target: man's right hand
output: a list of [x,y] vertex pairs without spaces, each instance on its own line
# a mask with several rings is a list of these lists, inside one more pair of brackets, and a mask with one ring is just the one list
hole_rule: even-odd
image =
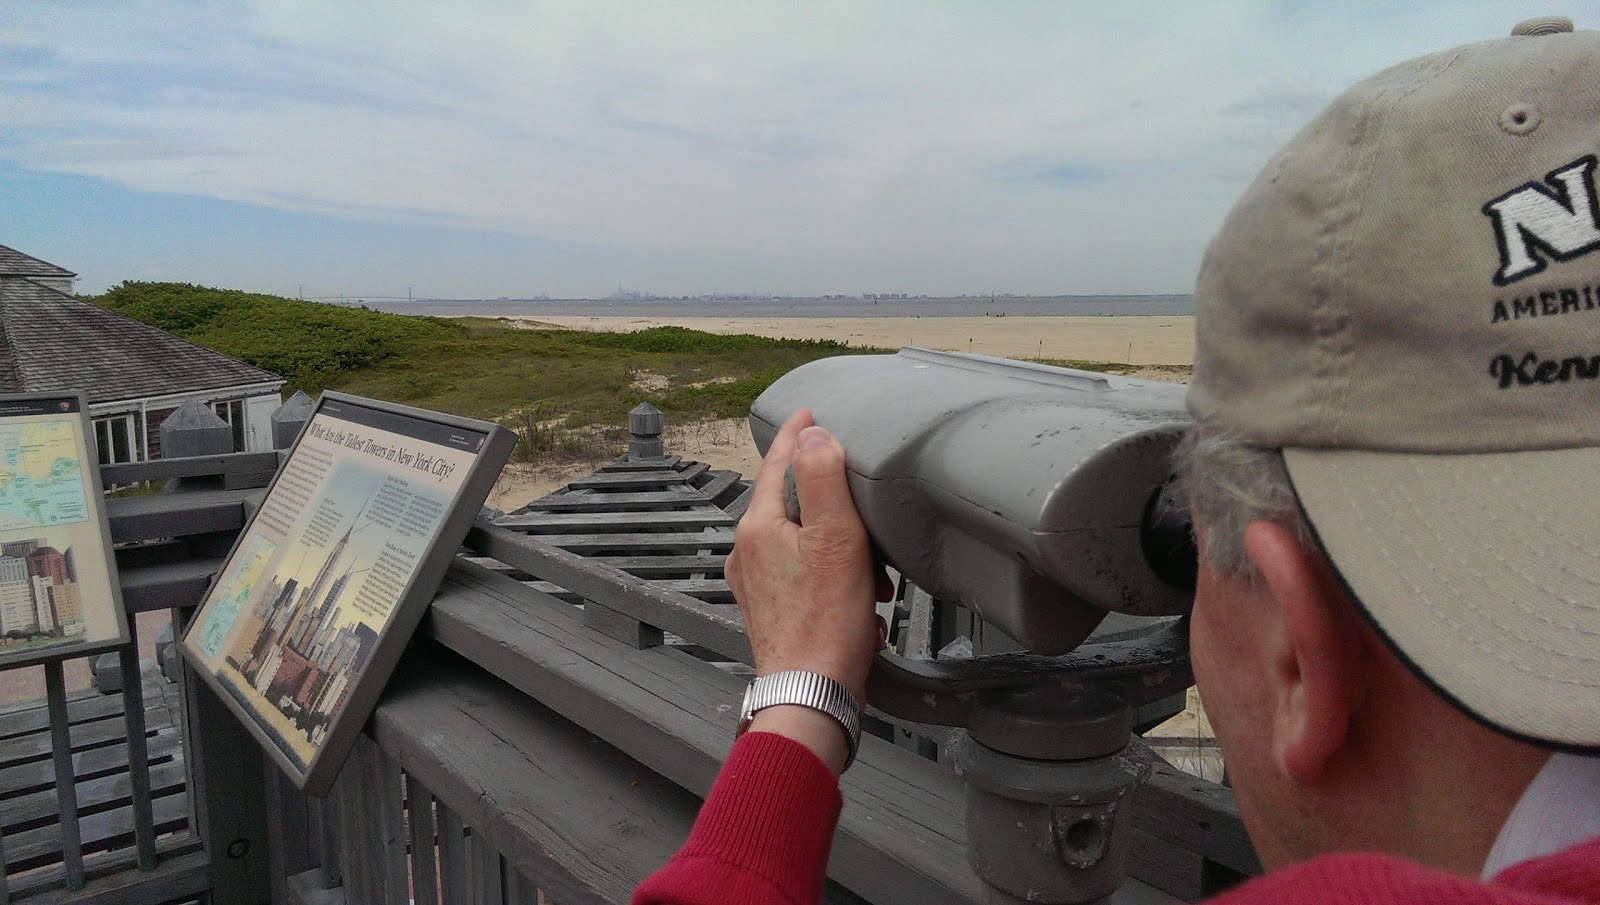
[[[800,410],[778,432],[758,473],[750,505],[736,530],[736,543],[726,563],[725,573],[745,622],[758,676],[786,670],[804,670],[823,674],[840,682],[864,704],[866,679],[873,657],[882,643],[874,606],[877,588],[866,530],[855,509],[846,480],[844,450],[835,438],[813,423],[810,411]],[[786,516],[784,475],[792,467],[804,525],[796,525]]]

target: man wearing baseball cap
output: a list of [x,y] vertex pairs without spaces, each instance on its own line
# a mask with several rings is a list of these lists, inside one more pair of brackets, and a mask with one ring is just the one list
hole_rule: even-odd
[[[1521,23],[1509,39],[1470,45],[1406,62],[1362,82],[1336,100],[1266,165],[1208,247],[1197,284],[1197,359],[1188,404],[1199,426],[1178,455],[1203,553],[1190,637],[1195,675],[1227,762],[1248,831],[1269,874],[1224,896],[1228,902],[1600,902],[1600,184],[1600,32],[1574,32],[1566,19]],[[860,698],[874,642],[871,559],[843,477],[843,449],[802,412],[773,442],[728,567],[761,673],[813,672]],[[840,803],[835,779],[849,747],[838,722],[801,702],[762,709],[732,752],[685,848],[636,892],[636,901],[815,901]],[[784,518],[783,471],[792,464],[807,524],[798,529]]]

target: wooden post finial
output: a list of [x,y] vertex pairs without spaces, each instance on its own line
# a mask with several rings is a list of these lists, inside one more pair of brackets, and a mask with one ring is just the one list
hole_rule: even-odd
[[661,436],[664,430],[664,415],[659,409],[647,402],[642,402],[628,413],[630,437],[627,458],[631,461],[648,458],[658,458],[664,456],[664,446]]

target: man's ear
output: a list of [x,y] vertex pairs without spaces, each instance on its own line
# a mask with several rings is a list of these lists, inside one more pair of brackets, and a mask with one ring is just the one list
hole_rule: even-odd
[[1245,528],[1244,549],[1273,605],[1279,630],[1268,634],[1274,647],[1268,654],[1273,706],[1272,754],[1280,771],[1292,781],[1303,786],[1317,785],[1346,742],[1365,676],[1362,644],[1350,617],[1350,606],[1320,554],[1302,547],[1287,528],[1269,521],[1256,521]]

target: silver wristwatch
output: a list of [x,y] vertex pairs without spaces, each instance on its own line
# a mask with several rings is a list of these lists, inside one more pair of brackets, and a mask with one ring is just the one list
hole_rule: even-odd
[[848,753],[844,768],[848,769],[855,758],[860,744],[861,726],[861,708],[855,696],[840,683],[824,675],[803,671],[785,671],[759,677],[749,685],[744,696],[736,738],[744,734],[757,712],[768,707],[783,704],[799,705],[822,712],[837,721],[847,736]]

